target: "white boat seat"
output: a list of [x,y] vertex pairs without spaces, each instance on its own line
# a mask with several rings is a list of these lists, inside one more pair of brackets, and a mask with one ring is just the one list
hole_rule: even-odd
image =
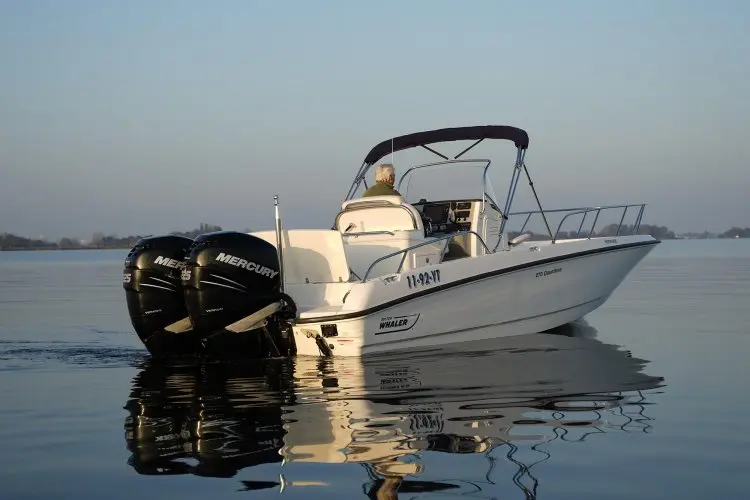
[[357,233],[368,233],[390,231],[417,231],[423,234],[424,230],[420,213],[400,196],[392,195],[383,195],[358,198],[344,201],[341,206],[341,210],[336,216],[334,228],[344,234]]
[[348,206],[366,204],[364,205],[380,204],[383,202],[387,202],[394,205],[400,205],[405,202],[404,198],[399,195],[378,195],[376,196],[372,196],[355,198],[342,202],[341,209],[345,210]]
[[[378,196],[363,197],[344,201],[341,206],[341,211],[337,214],[334,229],[341,232],[344,237],[348,263],[355,276],[361,278],[375,259],[424,241],[424,228],[420,212],[399,195],[382,195]],[[434,263],[437,259],[436,248],[431,246],[417,249],[409,255],[404,263],[404,270],[428,263]],[[395,272],[402,257],[398,256],[380,263],[372,270],[370,277]]]
[[[292,284],[347,282],[351,278],[342,236],[338,231],[327,229],[295,229],[282,231],[282,236],[285,282]],[[269,230],[248,233],[263,239],[276,247],[276,231]]]

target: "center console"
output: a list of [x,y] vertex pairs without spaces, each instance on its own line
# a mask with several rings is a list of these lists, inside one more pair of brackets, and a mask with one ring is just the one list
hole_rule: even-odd
[[473,203],[471,200],[451,201],[440,201],[428,202],[424,199],[412,205],[421,213],[426,228],[432,227],[430,234],[445,234],[463,231],[468,231],[472,229],[472,215]]

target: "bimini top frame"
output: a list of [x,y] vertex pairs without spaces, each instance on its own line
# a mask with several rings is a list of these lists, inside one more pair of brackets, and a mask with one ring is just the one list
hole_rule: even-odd
[[519,152],[519,156],[528,148],[529,142],[528,134],[523,130],[517,127],[501,125],[484,125],[482,126],[458,127],[438,129],[414,133],[396,137],[383,141],[372,148],[365,158],[347,194],[346,200],[351,199],[359,186],[365,179],[367,173],[372,165],[387,155],[394,152],[417,147],[421,147],[446,160],[451,159],[426,145],[430,144],[464,140],[475,140],[476,142],[465,149],[452,159],[456,160],[485,139],[512,140]]
[[[529,145],[529,137],[526,131],[516,127],[503,125],[483,125],[477,126],[446,128],[414,133],[396,137],[383,141],[372,148],[365,158],[344,200],[350,200],[362,182],[367,188],[366,176],[371,166],[387,155],[394,152],[417,147],[421,147],[444,159],[446,163],[460,163],[458,159],[485,139],[512,140],[517,148],[517,155],[515,165],[504,208],[502,212],[502,220],[499,233],[503,233],[512,201],[520,175],[521,168],[525,171],[543,218],[552,238],[552,233],[525,165],[524,160],[526,151]],[[474,140],[476,141],[451,159],[429,147],[428,144],[455,141]],[[486,180],[486,167],[482,180]]]

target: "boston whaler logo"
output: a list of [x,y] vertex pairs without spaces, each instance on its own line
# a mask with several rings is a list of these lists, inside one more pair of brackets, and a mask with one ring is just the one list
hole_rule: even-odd
[[270,278],[273,278],[279,273],[269,268],[247,260],[221,252],[216,258],[215,260],[251,271],[253,271],[263,276]]
[[411,315],[382,317],[379,322],[379,328],[375,335],[402,331],[411,329],[416,323],[419,318],[420,314],[413,314]]

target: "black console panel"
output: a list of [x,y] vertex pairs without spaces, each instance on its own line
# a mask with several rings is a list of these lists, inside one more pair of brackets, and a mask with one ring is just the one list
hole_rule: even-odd
[[421,213],[434,224],[446,223],[449,222],[450,204],[448,203],[442,203],[440,204],[426,204],[422,206]]
[[461,231],[467,231],[471,230],[471,201],[439,201],[429,202],[421,199],[418,203],[414,203],[413,206],[422,213],[423,219],[430,222],[432,227],[432,234],[437,233],[451,233]]

